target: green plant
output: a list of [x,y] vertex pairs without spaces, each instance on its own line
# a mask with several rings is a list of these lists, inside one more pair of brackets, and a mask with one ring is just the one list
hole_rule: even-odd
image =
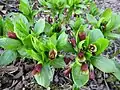
[[[37,62],[37,64],[32,72],[38,84],[39,84],[47,88],[50,84],[53,78],[54,72],[56,68],[65,68],[64,72],[63,72],[66,77],[71,73],[73,82],[74,82],[73,88],[80,88],[87,83],[90,77],[90,75],[94,74],[94,67],[95,67],[102,71],[106,73],[111,73],[117,77],[120,81],[120,77],[119,73],[120,71],[119,64],[113,59],[109,59],[106,57],[102,56],[102,54],[109,45],[109,40],[112,38],[109,38],[110,34],[115,34],[111,31],[115,29],[118,31],[119,26],[119,15],[112,13],[110,9],[106,9],[102,14],[98,12],[94,12],[99,10],[98,9],[93,1],[89,0],[82,1],[74,0],[38,0],[41,6],[39,10],[33,10],[28,1],[29,0],[20,0],[20,4],[19,8],[22,13],[11,13],[6,16],[4,20],[0,18],[0,24],[1,28],[0,29],[2,32],[0,40],[0,47],[5,49],[4,53],[1,54],[0,59],[0,65],[7,65],[13,61],[18,57],[25,58],[31,58]],[[37,16],[37,13],[41,12],[45,13],[44,10],[48,10],[47,14],[53,15],[47,20],[44,18],[36,18],[33,16]],[[65,55],[60,52],[63,51],[71,55]],[[91,10],[82,14],[81,11],[86,10],[90,10]],[[95,7],[88,7],[91,3]],[[90,25],[92,26],[91,30],[87,27]],[[57,14],[57,19],[55,18]],[[98,20],[95,18],[99,18]],[[68,27],[70,28],[68,31]],[[75,16],[72,18],[70,17]]]

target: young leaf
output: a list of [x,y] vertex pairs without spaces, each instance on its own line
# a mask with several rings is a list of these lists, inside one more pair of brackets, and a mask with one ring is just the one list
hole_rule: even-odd
[[113,74],[119,81],[120,79],[120,64],[116,61],[114,59],[115,66],[116,64],[117,71],[111,74]]
[[36,37],[32,37],[32,44],[35,49],[35,50],[39,52],[44,51],[44,43],[43,45],[42,40],[37,39]]
[[25,38],[27,38],[25,37],[29,35],[29,25],[28,21],[25,16],[21,14],[17,14],[14,19],[15,19],[14,24],[14,31],[16,34],[18,38],[23,40]]
[[52,81],[54,73],[54,70],[52,69],[51,68],[49,65],[45,65],[42,67],[42,71],[38,74],[37,74],[34,76],[38,84],[47,88],[48,87],[49,87],[51,81]]
[[34,29],[35,34],[39,35],[40,34],[44,31],[45,25],[45,19],[39,19],[36,23]]
[[33,58],[33,59],[37,60],[37,61],[42,63],[42,61],[43,61],[41,56],[39,55],[41,54],[39,54],[33,50],[31,48],[30,50],[26,50],[27,54]]
[[108,46],[109,44],[109,40],[102,38],[98,39],[95,43],[96,47],[97,45],[97,50],[96,55],[98,55],[102,53]]
[[107,24],[106,26],[106,30],[109,31],[115,30],[119,28],[120,26],[120,15],[119,15],[115,13],[113,13],[111,18]]
[[4,52],[0,57],[0,65],[7,65],[11,63],[12,61],[16,60],[17,56],[17,53],[15,51],[9,50],[8,50],[4,51]]
[[87,19],[90,24],[96,25],[97,24],[97,20],[96,19],[93,15],[89,14],[87,14]]
[[104,17],[104,21],[108,21],[111,17],[112,13],[112,10],[109,8],[108,8],[102,13],[101,17]]
[[26,49],[30,49],[33,48],[32,43],[32,35],[30,34],[26,37],[24,37],[26,38],[22,40],[24,41],[22,41]]
[[99,38],[104,38],[104,36],[102,32],[98,29],[94,29],[96,30],[91,30],[89,33],[90,43],[96,42]]
[[18,50],[16,49],[22,46],[22,45],[20,41],[18,40],[13,39],[9,38],[0,38],[0,47],[5,48],[3,49],[7,49]]
[[120,38],[120,34],[113,33],[109,32],[108,34],[107,31],[104,35],[109,39],[119,39]]
[[57,45],[57,49],[60,50],[64,50],[66,52],[74,52],[74,50],[72,46],[72,44],[71,46],[69,42],[68,41],[68,35],[64,32],[62,32],[58,38]]
[[64,68],[65,64],[66,65],[64,61],[64,58],[63,57],[59,57],[50,62],[51,65],[55,68]]
[[87,83],[89,79],[89,72],[88,74],[84,74],[81,70],[80,68],[81,66],[79,64],[75,63],[72,68],[72,77],[75,85],[80,88],[81,87]]
[[111,59],[106,58],[106,57],[101,56],[97,56],[92,58],[91,57],[91,62],[95,67],[104,72],[109,73],[116,72],[117,69],[113,60]]
[[20,4],[19,8],[22,13],[23,11],[23,14],[28,15],[31,13],[31,10],[28,0],[20,0]]

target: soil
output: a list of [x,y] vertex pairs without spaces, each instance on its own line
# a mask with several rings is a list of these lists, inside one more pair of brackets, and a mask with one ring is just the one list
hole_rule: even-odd
[[[34,66],[36,63],[31,60],[23,59],[22,60],[18,58],[18,59],[11,64],[11,65],[4,67],[0,67],[0,90],[47,90],[37,84],[32,75],[31,72],[34,67]],[[103,73],[100,71],[96,69],[94,73],[95,73],[95,79],[93,80],[89,80],[89,82],[80,90],[120,90],[120,82],[116,80],[116,78],[110,74]],[[63,75],[63,71],[60,69],[56,69],[56,71],[54,77],[53,82],[51,82],[51,87],[50,85],[51,90],[72,90],[72,79],[71,81],[70,76],[66,77]],[[19,1],[17,0],[0,0],[0,14],[3,16],[7,13],[12,11],[13,12],[19,11],[17,10]],[[104,9],[109,7],[110,8],[115,12],[120,12],[120,0],[95,0],[99,8]],[[120,41],[118,40],[112,42],[116,44],[116,42]],[[120,47],[120,43],[117,43],[118,46],[116,46],[117,47]],[[116,58],[119,62],[120,58],[120,57]],[[0,53],[4,52],[2,51],[4,50],[0,50]],[[107,52],[109,52],[108,50]],[[114,47],[115,48],[115,45]]]

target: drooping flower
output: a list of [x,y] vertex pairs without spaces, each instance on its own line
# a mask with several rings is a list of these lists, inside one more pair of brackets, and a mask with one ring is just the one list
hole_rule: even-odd
[[69,64],[70,61],[71,63],[72,59],[73,61],[75,57],[72,55],[68,56],[65,56],[64,58],[64,62],[67,64]]
[[17,37],[15,33],[10,31],[7,33],[7,34],[9,38],[16,39]]
[[84,53],[85,52],[81,51],[78,53],[78,57],[80,62],[84,62],[86,59],[84,55]]
[[78,36],[81,41],[86,39],[86,33],[84,32],[79,32]]
[[95,77],[94,70],[92,70],[91,72],[90,70],[89,77],[91,80],[95,79]]
[[49,53],[49,59],[53,60],[54,59],[57,57],[57,52],[54,48],[53,50],[50,50]]
[[89,47],[90,52],[94,53],[97,52],[97,48],[96,45],[92,44],[90,44]]
[[66,77],[67,76],[70,74],[71,70],[71,68],[69,67],[63,71],[63,73]]
[[34,68],[32,72],[32,75],[36,75],[36,74],[41,72],[42,68],[42,64],[37,64]]
[[81,65],[81,70],[83,71],[87,71],[88,69],[88,64],[85,63]]
[[75,38],[71,38],[70,40],[70,44],[71,43],[73,47],[76,47],[76,42]]
[[81,70],[83,74],[88,74],[89,73],[88,64],[87,63],[83,63],[81,66]]

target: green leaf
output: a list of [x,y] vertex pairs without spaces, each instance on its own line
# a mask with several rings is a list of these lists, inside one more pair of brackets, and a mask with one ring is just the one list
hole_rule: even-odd
[[39,35],[40,34],[44,31],[45,25],[45,19],[39,19],[36,23],[34,29],[35,34]]
[[0,38],[0,47],[1,47],[5,49],[10,49],[15,50],[23,45],[21,43],[19,40],[17,40],[9,38]]
[[55,68],[64,68],[66,64],[65,65],[64,58],[63,57],[59,57],[55,59],[50,62],[51,65]]
[[46,22],[45,25],[44,31],[46,35],[50,36],[51,34],[51,30],[50,32],[51,26],[50,24]]
[[120,38],[120,34],[113,33],[109,32],[108,34],[107,31],[104,35],[109,39],[119,39]]
[[89,33],[90,41],[90,43],[96,42],[99,38],[104,38],[104,36],[102,32],[98,29],[93,29],[95,30],[91,30]]
[[119,28],[120,26],[120,15],[119,15],[115,13],[113,13],[111,18],[107,24],[106,26],[106,30],[109,31],[115,30]]
[[25,16],[21,14],[17,14],[15,17],[14,19],[13,17],[13,21],[15,18],[14,25],[14,31],[16,34],[18,38],[23,40],[25,38],[27,38],[25,37],[29,35],[29,25],[28,21]]
[[109,8],[108,8],[102,13],[101,17],[104,17],[104,21],[108,21],[111,17],[112,13],[112,10]]
[[42,71],[38,74],[37,74],[34,76],[38,84],[42,86],[47,88],[48,87],[49,87],[51,81],[53,80],[54,70],[52,69],[51,68],[49,65],[45,65],[42,67]]
[[116,64],[117,71],[111,74],[113,74],[119,81],[120,79],[120,63],[115,60],[114,59],[115,66]]
[[81,87],[83,86],[88,82],[89,78],[89,72],[88,74],[84,74],[81,70],[80,68],[81,66],[79,64],[75,63],[72,68],[72,78],[74,82],[75,85],[80,88]]
[[30,50],[26,50],[27,54],[31,56],[33,59],[37,60],[37,61],[42,63],[43,60],[42,59],[41,55],[33,50],[31,48]]
[[4,35],[3,34],[3,20],[1,16],[0,17],[0,36]]
[[37,39],[36,37],[32,37],[32,44],[35,49],[35,50],[39,52],[44,51],[45,48],[43,42],[42,44],[42,40]]
[[87,14],[87,19],[90,24],[96,25],[97,24],[97,20],[96,19],[93,15],[89,14]]
[[58,38],[57,45],[57,50],[60,50],[58,51],[63,50],[66,52],[74,52],[74,50],[72,46],[68,41],[68,35],[64,32],[62,32]]
[[11,63],[12,63],[12,61],[16,60],[17,56],[17,53],[15,51],[9,50],[8,50],[4,51],[4,52],[0,57],[0,65],[7,65]]
[[6,18],[4,25],[6,26],[4,26],[7,32],[9,29],[10,31],[14,31],[14,26],[12,20],[10,18]]
[[102,53],[108,46],[109,44],[109,40],[102,38],[98,39],[94,44],[97,46],[97,50],[96,55],[98,55]]
[[25,47],[25,48],[29,49],[33,48],[32,43],[32,35],[30,34],[26,37],[24,37],[26,38],[22,41]]
[[20,4],[19,8],[22,13],[23,11],[23,14],[28,15],[31,13],[31,10],[28,0],[20,0]]
[[104,72],[109,73],[116,72],[117,69],[116,68],[114,61],[111,59],[109,59],[105,57],[102,56],[99,56],[91,58],[91,62],[95,67]]
[[50,39],[52,43],[56,46],[57,42],[57,36],[55,32],[49,39]]
[[115,71],[117,72],[112,73],[119,81],[120,79],[120,70]]

